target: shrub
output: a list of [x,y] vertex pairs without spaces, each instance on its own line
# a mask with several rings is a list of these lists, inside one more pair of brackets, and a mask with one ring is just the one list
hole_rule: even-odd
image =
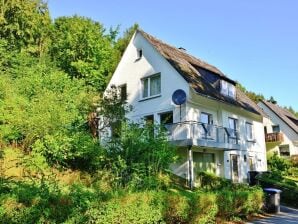
[[144,192],[142,193],[135,193],[120,197],[112,199],[109,201],[104,203],[100,203],[96,202],[86,213],[87,219],[88,219],[87,223],[91,224],[96,223],[100,224],[109,223],[137,224],[156,223],[164,223],[162,213],[162,206],[160,196],[154,192]]
[[218,211],[218,216],[223,217],[230,219],[233,217],[244,217],[250,214],[259,212],[261,210],[263,203],[263,190],[257,187],[251,188],[245,186],[241,186],[234,189],[225,189],[218,191],[217,196]]
[[225,187],[230,187],[232,186],[231,181],[217,176],[211,173],[205,172],[199,172],[196,177],[197,178],[197,182],[195,183],[198,183],[200,187],[206,190],[216,190],[221,189]]
[[215,223],[215,219],[218,212],[217,197],[218,196],[214,193],[209,192],[211,193],[198,193],[194,196],[192,204],[193,211],[192,212],[193,214],[192,223],[201,223],[199,224]]
[[167,223],[188,223],[188,222],[190,218],[190,210],[191,210],[189,198],[180,194],[174,193],[168,193],[166,196],[165,203],[165,207],[164,218]]

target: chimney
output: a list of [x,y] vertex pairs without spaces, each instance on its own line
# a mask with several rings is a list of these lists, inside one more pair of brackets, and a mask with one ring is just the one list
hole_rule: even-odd
[[182,47],[179,47],[178,49],[184,52],[186,52],[186,49]]

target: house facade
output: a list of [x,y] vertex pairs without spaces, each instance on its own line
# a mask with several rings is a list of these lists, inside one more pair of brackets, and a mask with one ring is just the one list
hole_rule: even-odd
[[296,117],[287,110],[278,106],[279,105],[266,101],[262,101],[258,103],[258,104],[267,115],[264,119],[264,129],[266,144],[267,151],[271,153],[275,152],[279,155],[283,157],[288,157],[294,155],[298,155],[298,118]]
[[[173,47],[138,29],[133,36],[107,88],[108,89],[113,85],[120,87],[126,97],[126,102],[134,108],[126,116],[134,122],[144,122],[148,121],[163,125],[167,128],[169,141],[179,147],[180,160],[171,167],[173,172],[189,181],[192,186],[196,184],[196,174],[200,171],[207,171],[236,182],[247,182],[247,172],[251,170],[262,171],[266,170],[266,154],[262,119],[263,115],[259,107],[241,92],[236,86],[236,82],[230,79],[215,67],[190,55],[183,49]],[[173,98],[180,97],[185,93],[186,99],[179,104],[173,102]],[[172,95],[177,89],[180,95]]]

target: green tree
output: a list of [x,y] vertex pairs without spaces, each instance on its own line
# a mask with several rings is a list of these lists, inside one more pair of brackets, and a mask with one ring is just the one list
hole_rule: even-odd
[[88,18],[77,16],[70,17],[61,17],[55,20],[54,27],[52,44],[50,49],[50,53],[52,57],[56,62],[58,66],[68,73],[70,77],[83,79],[87,85],[90,85],[94,87],[99,91],[103,91],[106,86],[108,78],[113,72],[118,62],[116,51],[114,48],[112,39],[115,35],[114,33],[110,34],[106,34],[103,25]]
[[258,94],[252,91],[248,91],[244,86],[239,83],[237,83],[237,87],[242,91],[252,100],[256,103],[257,103],[262,100],[265,100],[264,96],[262,94]]
[[126,30],[123,35],[123,36],[118,39],[115,47],[119,50],[120,56],[122,56],[130,41],[134,33],[139,29],[139,26],[136,22],[134,25],[127,29]]
[[2,0],[0,3],[0,35],[1,39],[7,40],[9,49],[24,50],[39,56],[46,52],[49,42],[51,22],[47,5],[44,1],[40,0]]

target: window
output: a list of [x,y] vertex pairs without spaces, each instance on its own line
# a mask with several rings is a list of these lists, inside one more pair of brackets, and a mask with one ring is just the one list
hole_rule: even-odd
[[280,132],[280,126],[278,125],[273,125],[272,127],[273,133],[277,133]]
[[147,125],[153,125],[154,123],[154,115],[149,115],[144,117],[145,123]]
[[231,83],[228,82],[224,80],[221,80],[221,94],[228,96],[234,99],[236,98],[236,90],[235,86]]
[[159,95],[161,92],[161,82],[160,73],[155,75],[142,79],[142,98],[147,98]]
[[168,112],[160,114],[160,124],[165,125],[169,124],[173,124],[173,112],[171,111],[172,112]]
[[246,139],[249,140],[253,140],[254,139],[253,134],[253,127],[252,123],[246,122]]
[[204,124],[211,124],[213,123],[212,116],[212,115],[208,113],[202,112],[200,116],[200,122]]
[[254,159],[251,155],[248,160],[249,166],[249,170],[251,171],[255,171],[255,164]]
[[142,51],[142,49],[137,49],[137,60],[141,59],[143,54]]
[[229,116],[229,128],[232,129],[236,131],[237,130],[237,126],[238,120],[234,118],[230,118]]
[[281,145],[280,147],[279,145],[279,150],[280,156],[282,156],[286,157],[290,156],[289,145]]
[[122,101],[128,100],[127,99],[127,85],[125,84],[121,86],[120,87],[120,96]]
[[238,120],[234,118],[230,118],[229,116],[228,120],[229,118],[229,127],[230,128],[226,129],[229,139],[230,140],[228,141],[233,140],[234,143],[238,144],[238,142],[237,137],[238,139],[237,132],[238,124]]

